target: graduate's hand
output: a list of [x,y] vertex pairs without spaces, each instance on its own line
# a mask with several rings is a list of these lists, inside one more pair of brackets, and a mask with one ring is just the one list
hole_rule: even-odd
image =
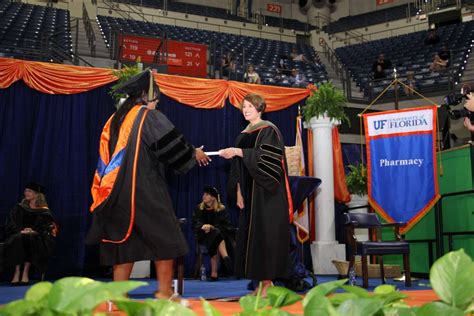
[[207,166],[212,160],[205,154],[203,150],[202,151],[203,146],[196,148],[196,160],[199,166]]
[[237,203],[236,203],[239,209],[243,210],[245,206],[244,204],[244,200],[242,195],[239,190],[237,193]]

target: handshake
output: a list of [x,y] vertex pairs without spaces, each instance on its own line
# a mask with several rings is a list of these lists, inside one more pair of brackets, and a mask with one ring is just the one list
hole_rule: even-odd
[[227,148],[212,152],[204,152],[203,149],[204,145],[200,147],[196,148],[196,160],[199,166],[206,166],[213,160],[208,156],[218,155],[226,159],[230,159],[236,156],[240,157],[244,156],[243,155],[242,149],[233,147]]

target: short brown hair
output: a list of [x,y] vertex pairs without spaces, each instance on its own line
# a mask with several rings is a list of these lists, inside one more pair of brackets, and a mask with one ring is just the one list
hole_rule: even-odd
[[250,93],[245,96],[240,105],[240,109],[242,110],[244,101],[247,101],[253,105],[257,111],[262,113],[265,111],[266,107],[265,99],[261,96],[257,94],[253,93]]

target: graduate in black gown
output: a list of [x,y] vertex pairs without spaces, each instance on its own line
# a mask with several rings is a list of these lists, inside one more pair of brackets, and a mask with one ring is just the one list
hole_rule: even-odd
[[288,277],[290,234],[290,222],[292,218],[292,202],[286,168],[286,160],[284,152],[284,144],[281,133],[275,125],[268,121],[262,120],[261,115],[265,110],[266,106],[264,99],[260,96],[255,94],[249,94],[243,100],[241,109],[245,118],[249,124],[236,139],[236,147],[222,149],[219,154],[226,159],[233,159],[228,184],[228,194],[235,199],[237,205],[240,210],[239,227],[235,260],[235,275],[263,282],[263,295],[266,295],[267,288],[272,285],[271,280]]
[[172,206],[165,175],[167,170],[173,170],[178,173],[186,173],[196,164],[207,165],[210,160],[200,148],[193,147],[164,115],[156,107],[159,97],[159,89],[154,80],[152,72],[148,69],[119,86],[115,93],[128,93],[128,98],[105,125],[101,136],[99,161],[92,186],[93,204],[90,209],[94,216],[92,226],[87,237],[88,244],[100,243],[100,260],[102,265],[113,265],[113,281],[128,280],[135,261],[150,260],[155,262],[159,289],[154,295],[158,298],[173,298],[173,293],[171,285],[173,274],[173,260],[188,253],[188,248]]
[[193,214],[193,228],[198,244],[205,246],[208,254],[211,258],[211,281],[216,281],[218,278],[218,272],[219,254],[222,258],[227,272],[232,273],[232,262],[228,252],[229,247],[232,247],[232,226],[229,220],[228,215],[224,205],[220,201],[219,191],[213,187],[205,187],[201,203],[198,204]]
[[[55,243],[56,231],[56,226],[52,214],[48,207],[44,193],[44,189],[41,185],[32,182],[27,184],[24,193],[24,199],[12,209],[5,223],[4,262],[5,267],[15,267],[15,270],[11,285],[25,285],[29,283],[29,274],[30,266],[33,265],[41,273],[45,272],[49,259],[53,252]],[[23,271],[20,270],[23,264]]]

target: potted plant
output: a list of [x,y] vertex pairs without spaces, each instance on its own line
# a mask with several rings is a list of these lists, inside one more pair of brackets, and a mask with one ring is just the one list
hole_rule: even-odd
[[[356,208],[348,211],[354,213],[368,213],[367,205],[368,207],[367,186],[367,168],[361,163],[358,164],[354,165],[348,164],[349,172],[346,176],[346,182],[348,190],[351,195],[351,201],[346,205],[350,208]],[[367,230],[362,230],[356,229],[355,233],[358,240],[363,241],[368,240],[368,234]]]
[[345,121],[349,124],[349,120],[344,111],[344,106],[347,101],[342,91],[336,89],[331,82],[320,84],[319,88],[314,88],[310,97],[307,98],[306,103],[303,109],[306,122],[310,123],[311,120],[326,120],[338,124]]
[[349,172],[346,176],[346,182],[348,190],[352,195],[357,195],[362,197],[367,195],[367,170],[365,166],[361,163],[356,165],[348,164]]
[[119,79],[111,88],[110,94],[113,96],[117,103],[117,108],[123,103],[127,96],[128,95],[118,93],[114,94],[115,90],[124,82],[128,81],[132,77],[138,74],[142,71],[143,66],[140,61],[140,59],[137,59],[137,62],[133,65],[130,66],[124,65],[121,69],[112,71],[114,75]]

